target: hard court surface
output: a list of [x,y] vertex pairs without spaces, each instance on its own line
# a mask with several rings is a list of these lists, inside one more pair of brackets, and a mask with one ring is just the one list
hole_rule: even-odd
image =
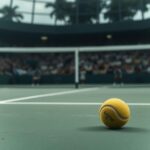
[[[56,88],[42,87],[1,87],[0,90],[0,150],[99,150],[109,150],[107,149],[116,150],[150,150],[150,87],[136,87],[132,86],[126,87],[105,87],[83,88],[77,90],[73,88]],[[129,103],[132,115],[130,120],[124,128],[119,130],[110,130],[104,127],[104,125],[99,121],[98,110],[101,103],[105,100],[113,97],[117,97],[122,99]]]

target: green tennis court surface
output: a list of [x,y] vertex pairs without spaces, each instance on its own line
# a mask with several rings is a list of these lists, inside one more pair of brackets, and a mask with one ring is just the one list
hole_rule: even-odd
[[[149,87],[133,87],[115,87],[117,88],[109,87],[83,88],[78,90],[71,88],[69,88],[29,87],[31,88],[26,87],[6,88],[7,87],[0,88],[0,138],[0,149],[3,150],[90,150],[94,149],[109,150],[107,149],[116,150],[135,150],[150,150],[150,144],[150,91]],[[122,130],[110,130],[104,127],[104,125],[99,121],[98,114],[99,105],[98,104],[111,97],[117,97],[122,99],[131,104],[130,106],[132,115],[128,124]]]

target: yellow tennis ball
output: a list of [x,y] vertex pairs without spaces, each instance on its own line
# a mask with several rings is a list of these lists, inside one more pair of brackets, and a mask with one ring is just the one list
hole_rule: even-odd
[[107,127],[112,128],[120,128],[128,122],[130,115],[130,111],[129,107],[123,100],[116,98],[112,98],[107,100],[102,104],[102,105],[99,110],[99,115],[100,119]]

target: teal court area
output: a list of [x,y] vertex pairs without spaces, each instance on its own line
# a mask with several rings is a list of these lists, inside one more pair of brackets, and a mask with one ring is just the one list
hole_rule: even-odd
[[[150,148],[150,141],[149,143],[150,135],[150,87],[143,87],[128,86],[121,87],[100,87],[75,89],[73,88],[66,88],[38,87],[21,87],[1,87],[0,90],[0,140],[0,149],[3,150],[93,150],[97,149],[102,150],[128,150],[149,150]],[[119,130],[110,130],[104,127],[104,125],[99,121],[98,110],[101,103],[105,100],[113,97],[117,97],[122,99],[129,103],[132,115],[130,120],[124,128]]]

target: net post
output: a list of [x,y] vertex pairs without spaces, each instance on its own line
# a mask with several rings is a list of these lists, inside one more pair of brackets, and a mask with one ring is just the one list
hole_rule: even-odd
[[76,49],[75,52],[75,88],[78,89],[79,87],[79,49]]

